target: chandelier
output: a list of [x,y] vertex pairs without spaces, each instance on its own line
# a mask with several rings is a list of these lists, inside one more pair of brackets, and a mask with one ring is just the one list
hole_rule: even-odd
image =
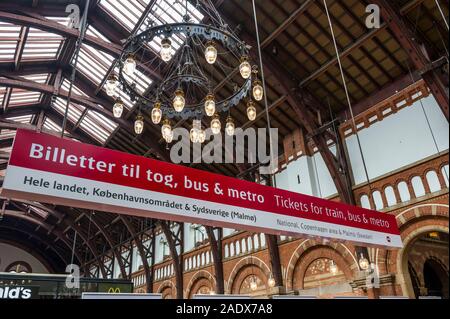
[[[156,125],[162,124],[161,135],[168,144],[173,140],[173,122],[177,119],[191,122],[190,140],[194,143],[204,143],[206,138],[205,130],[208,126],[213,134],[220,134],[223,127],[226,135],[233,136],[236,129],[234,120],[231,116],[231,109],[243,102],[246,106],[246,113],[250,121],[256,120],[257,114],[254,101],[263,100],[264,91],[261,82],[258,78],[258,68],[250,64],[249,53],[250,49],[227,25],[209,0],[197,2],[195,9],[206,14],[203,20],[209,24],[193,21],[188,10],[188,0],[186,0],[183,22],[158,25],[151,21],[143,31],[130,37],[126,42],[118,64],[118,72],[109,76],[105,84],[106,93],[116,99],[113,108],[113,114],[117,119],[122,116],[124,105],[117,93],[120,88],[133,102],[139,102],[139,111],[135,121],[135,134],[143,134],[145,119],[142,110],[147,110],[151,116],[152,123]],[[142,94],[137,88],[136,82],[137,56],[145,56],[145,54],[138,55],[139,52],[151,48],[157,53],[162,65],[162,79],[152,91]],[[236,83],[232,83],[232,91],[224,89],[224,83],[230,82],[228,77],[235,72],[241,74]],[[159,45],[155,51],[155,42]],[[149,61],[139,61],[144,64]]]

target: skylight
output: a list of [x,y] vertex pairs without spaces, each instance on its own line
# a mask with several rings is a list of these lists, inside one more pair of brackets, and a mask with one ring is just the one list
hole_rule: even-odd
[[81,48],[78,60],[77,68],[85,75],[95,84],[98,86],[102,81],[105,77],[108,71],[114,60],[112,56],[101,51],[95,49],[89,45],[83,44]]
[[24,124],[30,124],[33,116],[34,115],[31,114],[27,115],[12,117],[8,117],[7,120],[13,121]]
[[0,46],[0,62],[9,62],[14,61],[15,51],[20,37],[21,27],[13,25],[8,23],[0,22],[0,39],[1,37]]
[[149,4],[150,0],[101,0],[100,5],[113,17],[129,31],[133,30],[133,29],[139,20],[145,10],[146,6]]
[[60,46],[64,39],[64,38],[59,35],[52,33],[47,32],[34,28],[30,28],[27,38],[22,56],[22,61],[37,60],[52,60],[57,59],[59,51]]
[[108,138],[111,134],[117,127],[117,124],[103,116],[104,115],[99,114],[95,111],[89,110],[86,115],[83,119],[80,124],[81,128],[88,133],[97,140],[102,143],[105,143]]

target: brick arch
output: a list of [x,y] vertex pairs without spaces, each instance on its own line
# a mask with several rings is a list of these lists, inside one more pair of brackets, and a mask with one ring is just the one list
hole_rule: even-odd
[[[308,239],[299,244],[299,245],[292,255],[289,262],[286,273],[285,285],[288,291],[293,290],[294,274],[296,267],[306,255],[307,253],[316,249],[320,248],[325,255],[329,255],[329,257],[332,253],[334,258],[339,259],[340,265],[336,259],[335,261],[340,269],[348,269],[350,278],[358,271],[359,267],[356,259],[348,247],[341,243],[336,242],[332,243],[326,239],[321,242],[316,240]],[[321,257],[319,253],[315,253],[319,255],[316,259]],[[334,252],[336,255],[329,251],[328,249]]]
[[191,298],[193,294],[193,290],[199,281],[205,280],[210,284],[208,285],[212,291],[215,289],[216,285],[216,280],[214,276],[209,272],[205,270],[200,270],[195,273],[192,277],[186,288],[185,293],[185,298]]
[[421,204],[409,208],[396,214],[396,218],[403,244],[403,248],[399,250],[394,250],[390,251],[383,249],[376,249],[376,263],[381,274],[386,274],[395,273],[403,294],[405,296],[413,297],[412,287],[407,269],[407,262],[405,262],[406,254],[412,243],[421,235],[427,232],[434,231],[449,233],[449,206],[445,204]]
[[232,289],[236,279],[239,274],[246,268],[251,270],[251,267],[255,267],[260,270],[260,273],[266,276],[266,280],[270,277],[271,273],[270,269],[265,262],[256,257],[245,257],[240,260],[234,267],[232,271],[226,284],[225,291],[228,294],[232,293]]
[[175,297],[176,295],[177,288],[172,281],[168,280],[167,280],[162,283],[161,284],[157,290],[157,293],[163,293],[163,291],[169,288],[171,289],[171,293],[172,297]]

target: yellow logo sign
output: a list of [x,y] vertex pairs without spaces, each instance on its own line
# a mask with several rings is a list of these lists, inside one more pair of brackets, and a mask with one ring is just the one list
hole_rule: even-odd
[[109,288],[108,293],[114,293],[112,294],[116,293],[120,293],[121,292],[120,288],[116,288],[113,287]]

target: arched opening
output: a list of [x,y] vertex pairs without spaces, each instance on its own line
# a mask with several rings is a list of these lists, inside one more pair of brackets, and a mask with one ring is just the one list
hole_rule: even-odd
[[429,259],[425,262],[423,271],[424,275],[424,281],[426,292],[428,296],[438,296],[444,298],[448,298],[448,274],[439,262],[433,259]]
[[448,298],[448,259],[449,237],[447,233],[436,231],[430,231],[417,235],[405,248],[403,263],[403,273],[408,276],[405,279],[407,291],[409,296],[415,298],[419,298],[423,296],[436,296],[444,298]]

